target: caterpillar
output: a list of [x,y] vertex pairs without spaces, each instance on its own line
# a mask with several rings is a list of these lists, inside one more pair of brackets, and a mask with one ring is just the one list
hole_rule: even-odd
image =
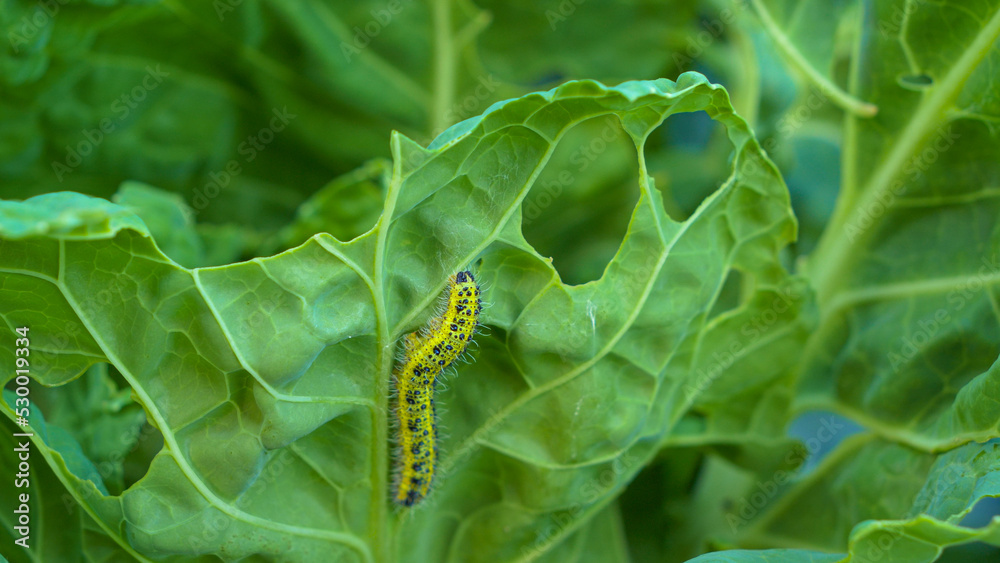
[[403,342],[403,355],[394,372],[396,388],[396,403],[395,410],[398,434],[398,447],[394,501],[406,508],[417,504],[427,496],[436,470],[438,453],[434,395],[437,379],[448,366],[465,351],[474,334],[482,308],[480,289],[471,272],[462,271],[450,276],[448,290],[441,310],[424,329],[407,335]]

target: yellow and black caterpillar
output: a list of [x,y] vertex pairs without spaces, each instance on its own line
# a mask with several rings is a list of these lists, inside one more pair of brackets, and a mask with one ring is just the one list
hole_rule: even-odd
[[437,467],[437,429],[434,398],[435,385],[442,371],[464,352],[472,339],[482,310],[481,291],[471,272],[461,271],[450,277],[448,291],[442,310],[424,329],[410,334],[404,340],[402,361],[398,364],[394,373],[396,388],[396,412],[399,436],[394,501],[403,506],[413,506],[427,496]]

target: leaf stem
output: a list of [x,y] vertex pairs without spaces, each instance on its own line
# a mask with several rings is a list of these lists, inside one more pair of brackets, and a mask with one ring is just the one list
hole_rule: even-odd
[[878,106],[856,98],[842,89],[812,66],[802,53],[779,27],[761,0],[751,0],[753,5],[764,28],[774,41],[779,50],[787,57],[789,61],[835,103],[849,113],[861,117],[871,117],[877,114]]
[[454,41],[451,22],[451,0],[433,0],[432,5],[432,26],[435,40],[434,45],[434,71],[431,107],[430,124],[431,134],[436,135],[449,126],[449,109],[453,104],[455,77]]
[[377,344],[377,360],[375,372],[375,406],[373,410],[372,463],[372,501],[369,516],[369,526],[372,534],[371,541],[376,561],[387,561],[389,552],[388,515],[387,511],[389,458],[388,440],[389,386],[394,359],[395,335],[390,329],[385,300],[385,253],[389,228],[393,220],[394,212],[402,182],[402,167],[403,159],[398,132],[393,132],[391,140],[393,163],[392,176],[387,193],[385,206],[377,227],[373,271],[373,298],[376,316]]

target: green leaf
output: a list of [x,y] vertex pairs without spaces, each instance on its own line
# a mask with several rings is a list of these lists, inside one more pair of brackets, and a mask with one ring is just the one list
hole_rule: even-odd
[[[783,495],[758,518],[750,521],[745,541],[753,542],[760,537],[770,541],[791,540],[821,549],[835,551],[849,533],[849,555],[842,561],[934,562],[945,547],[978,540],[997,545],[1000,541],[1000,520],[995,519],[985,527],[976,529],[961,526],[960,522],[981,499],[1000,495],[1000,444],[994,441],[984,444],[969,444],[940,455],[922,453],[866,435],[850,438],[813,473],[788,485]],[[801,514],[811,508],[811,518],[803,519]]]
[[163,192],[146,185],[134,183],[126,183],[121,186],[112,201],[131,210],[142,219],[162,252],[180,264],[189,267],[204,265],[204,252],[203,245],[194,228],[192,211],[179,196]]
[[[989,72],[1000,55],[995,43],[1000,34],[1000,4],[990,2],[969,13],[965,4],[949,3],[917,6],[908,17],[908,24],[889,35],[885,27],[904,6],[896,1],[872,5],[865,17],[864,43],[871,56],[856,62],[854,89],[886,109],[871,121],[848,117],[843,183],[836,211],[807,268],[820,297],[821,321],[803,356],[803,384],[800,400],[802,405],[841,411],[890,439],[932,452],[949,449],[971,440],[983,441],[997,436],[996,368],[997,348],[996,280],[1000,253],[994,226],[996,200],[990,179],[1000,173],[995,156],[1000,146],[992,130],[997,108],[986,102],[995,97],[996,86]],[[915,92],[898,81],[915,71],[933,77],[932,85]],[[899,48],[908,45],[910,57]]]
[[[32,341],[46,359],[32,374],[46,384],[62,384],[93,362],[108,361],[119,371],[165,441],[144,478],[118,496],[98,492],[80,465],[57,462],[79,457],[79,450],[47,433],[39,437],[61,478],[116,544],[160,560],[212,555],[236,559],[253,555],[300,560],[498,560],[594,554],[586,545],[594,537],[607,538],[604,561],[624,558],[612,500],[655,455],[694,403],[718,417],[725,397],[767,395],[787,373],[788,363],[765,364],[760,349],[739,356],[758,371],[749,378],[697,380],[697,370],[791,281],[778,258],[796,232],[784,184],[721,88],[690,72],[677,80],[629,82],[613,88],[586,80],[502,103],[441,135],[427,150],[399,134],[393,136],[393,173],[382,216],[373,231],[346,243],[323,233],[280,255],[222,267],[188,270],[164,258],[143,222],[119,206],[69,193],[0,204],[0,268],[4,273],[3,304],[28,293],[44,296],[44,304],[1,311],[10,326],[31,325]],[[620,247],[598,281],[574,287],[561,283],[556,269],[521,237],[521,204],[564,133],[578,122],[607,115],[616,117],[637,147],[640,195]],[[388,508],[389,382],[398,338],[424,324],[451,272],[475,264],[489,300],[476,364],[458,368],[459,377],[440,397],[445,428],[435,490],[422,508],[394,514]],[[735,149],[730,178],[683,222],[670,219],[644,168],[644,141],[670,114],[702,110],[723,126]],[[810,301],[804,290],[763,339],[791,346],[807,332],[798,315]],[[718,308],[724,285],[737,269],[744,297]],[[763,428],[776,429],[789,396],[777,393],[777,411]],[[83,329],[61,346],[53,340],[72,322]],[[103,290],[114,298],[95,301]]]
[[[845,442],[813,472],[788,480],[788,474],[756,474],[742,494],[728,499],[740,533],[724,541],[747,547],[792,545],[832,552],[849,551],[847,560],[935,561],[945,547],[975,541],[996,542],[995,522],[977,530],[959,525],[978,500],[997,495],[992,472],[999,458],[993,444],[966,444],[997,437],[995,264],[997,252],[991,179],[995,174],[996,137],[993,131],[995,84],[987,75],[997,56],[996,40],[1000,33],[1000,8],[994,3],[979,5],[971,12],[958,3],[920,4],[881,2],[866,4],[857,50],[865,55],[852,61],[851,94],[883,107],[874,119],[847,116],[842,188],[833,217],[805,273],[818,292],[819,325],[799,356],[801,379],[793,411],[835,410],[867,426],[874,433]],[[763,492],[763,505],[752,503]]]
[[[53,3],[6,0],[0,13],[6,48],[0,58],[0,315],[10,330],[0,342],[0,365],[15,365],[14,329],[30,325],[32,483],[0,492],[0,506],[17,505],[10,493],[31,492],[33,551],[3,548],[2,561],[688,561],[991,561],[1000,555],[998,504],[1000,253],[997,218],[1000,2],[640,0],[621,4],[471,0],[326,2],[96,0]],[[450,273],[473,269],[488,301],[476,347],[438,392],[441,455],[431,496],[413,510],[392,509],[392,374],[402,336],[427,324]],[[0,426],[0,473],[17,466],[12,422]],[[15,386],[7,367],[0,411],[14,419]],[[0,508],[0,539],[12,546],[14,513]]]

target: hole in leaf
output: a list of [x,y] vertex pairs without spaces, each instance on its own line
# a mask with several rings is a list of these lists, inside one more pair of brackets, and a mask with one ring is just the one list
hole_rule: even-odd
[[792,421],[789,427],[788,435],[801,441],[805,447],[806,458],[800,469],[800,475],[805,475],[812,471],[825,456],[835,449],[838,444],[848,437],[865,429],[853,421],[838,414],[826,411],[810,411],[802,414]]
[[698,207],[702,201],[722,185],[730,174],[730,163],[733,146],[726,135],[724,126],[714,122],[705,111],[670,115],[660,128],[649,137],[645,146],[647,168],[663,198],[665,212],[676,221],[685,221]]
[[916,91],[921,91],[931,87],[934,83],[934,79],[930,76],[926,74],[913,74],[909,75],[900,75],[897,79],[898,84],[905,89]]
[[969,528],[981,528],[989,524],[994,516],[1000,516],[1000,498],[992,498],[988,497],[979,499],[968,514],[962,520],[960,525]]
[[615,116],[601,116],[578,124],[565,134],[522,205],[522,230],[525,238],[541,255],[551,257],[564,283],[576,285],[598,279],[619,248],[638,197],[637,159],[634,146]]
[[778,163],[788,187],[795,215],[799,221],[799,235],[794,247],[796,255],[805,255],[812,251],[832,213],[840,187],[840,146],[818,131],[814,133],[804,130],[783,141],[776,137],[777,150],[771,155]]
[[117,369],[107,364],[94,364],[80,377],[64,385],[48,388],[39,386],[32,390],[37,405],[44,414],[47,424],[59,427],[67,432],[76,440],[85,456],[93,465],[110,494],[118,495],[146,474],[153,457],[162,449],[163,439],[159,430],[147,423],[144,409],[130,397],[130,389]]

